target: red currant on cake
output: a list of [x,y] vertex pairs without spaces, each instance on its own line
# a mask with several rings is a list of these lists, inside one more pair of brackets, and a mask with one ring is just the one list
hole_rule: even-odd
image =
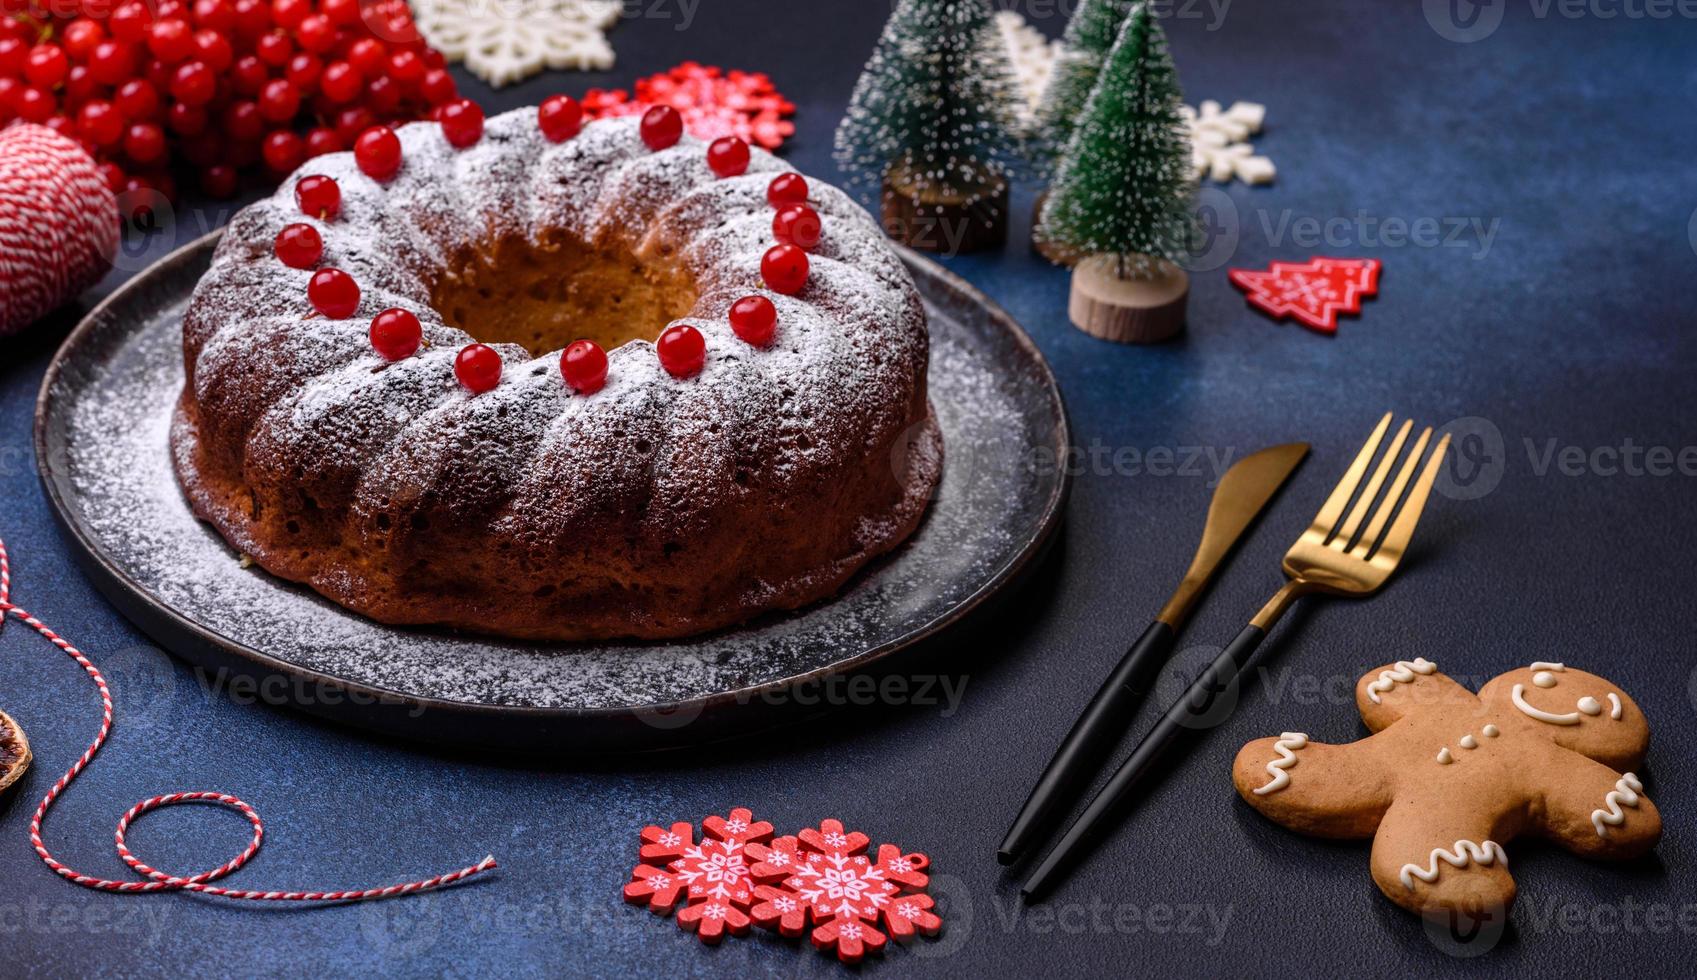
[[370,128],[360,135],[354,146],[355,161],[361,171],[375,180],[386,180],[392,177],[399,171],[402,161],[402,149],[399,139],[391,128],[379,125]]
[[500,355],[492,347],[478,343],[473,343],[461,349],[455,359],[454,372],[461,385],[474,394],[481,394],[492,390],[499,384],[503,365]]
[[803,204],[807,201],[809,190],[806,180],[799,174],[793,172],[780,175],[772,180],[769,186],[767,195],[769,203],[775,207],[782,207],[793,204]]
[[748,144],[738,137],[728,136],[716,140],[710,144],[707,154],[707,161],[710,169],[719,177],[726,178],[742,175],[747,171],[751,156]]
[[561,142],[577,135],[581,128],[583,115],[581,104],[574,98],[564,95],[557,95],[544,100],[538,109],[538,123],[545,137],[552,142]]
[[282,228],[275,239],[274,250],[279,260],[291,268],[304,270],[316,265],[322,255],[323,243],[320,235],[312,226],[302,223],[294,223]]
[[339,214],[341,199],[339,184],[331,177],[320,175],[311,175],[301,179],[296,186],[296,198],[302,212],[324,221],[332,220]]
[[419,319],[409,311],[398,308],[391,308],[380,313],[373,319],[370,328],[370,340],[377,353],[388,361],[398,361],[409,357],[416,353],[422,343],[422,329]]
[[351,275],[339,269],[325,268],[315,273],[309,283],[308,296],[311,303],[321,314],[332,319],[346,319],[354,313],[358,306],[360,298],[360,289]]
[[778,242],[809,250],[818,244],[822,233],[822,224],[819,215],[807,204],[791,204],[779,209],[774,217],[773,233]]
[[440,107],[439,118],[445,138],[452,146],[462,149],[476,144],[481,138],[484,130],[485,114],[482,108],[470,99],[460,99]]
[[570,387],[577,392],[584,395],[593,394],[604,386],[608,371],[608,358],[603,349],[594,341],[579,340],[569,345],[562,353],[561,360],[562,375]]
[[653,106],[643,115],[640,125],[640,132],[643,142],[652,150],[659,151],[676,145],[683,135],[683,122],[681,114],[672,106]]
[[668,373],[677,378],[691,377],[701,370],[705,362],[705,340],[698,330],[686,324],[679,324],[670,327],[662,333],[655,346],[661,365]]
[[777,314],[774,304],[765,296],[751,295],[738,300],[732,305],[729,315],[729,322],[737,336],[751,345],[763,347],[770,343],[775,333]]
[[806,284],[810,269],[810,263],[806,252],[792,245],[780,244],[768,250],[762,259],[761,272],[766,285],[775,291],[788,295],[794,295],[800,292]]

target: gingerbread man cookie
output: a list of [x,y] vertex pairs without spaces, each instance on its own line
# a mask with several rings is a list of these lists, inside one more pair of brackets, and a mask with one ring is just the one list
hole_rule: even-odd
[[1634,701],[1606,679],[1556,663],[1541,662],[1497,676],[1474,695],[1421,657],[1370,671],[1355,686],[1357,706],[1372,736],[1346,745],[1319,744],[1298,731],[1250,742],[1236,756],[1232,780],[1243,799],[1270,819],[1299,832],[1330,838],[1373,838],[1370,873],[1387,898],[1414,912],[1506,910],[1516,894],[1504,846],[1521,834],[1539,835],[1587,858],[1631,858],[1653,848],[1661,833],[1660,817],[1635,773],[1647,748],[1650,728]]

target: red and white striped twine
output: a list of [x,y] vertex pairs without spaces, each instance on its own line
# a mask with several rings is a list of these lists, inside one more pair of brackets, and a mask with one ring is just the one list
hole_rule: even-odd
[[[102,700],[102,724],[94,740],[68,772],[53,785],[39,805],[30,824],[30,840],[37,854],[55,873],[80,886],[111,892],[137,893],[182,890],[236,899],[325,902],[359,901],[411,894],[446,886],[498,867],[492,855],[472,866],[433,878],[385,887],[350,891],[256,891],[231,889],[209,884],[240,869],[259,851],[265,832],[259,813],[238,797],[216,792],[171,793],[144,800],[125,813],[117,825],[115,841],[118,854],[125,864],[150,881],[107,881],[79,873],[55,859],[41,840],[41,825],[46,814],[69,785],[84,771],[108,738],[113,725],[113,702],[103,675],[83,653],[36,618],[10,602],[10,574],[5,542],[0,538],[0,627],[8,614],[17,617],[71,657],[94,682]],[[185,878],[151,868],[129,852],[125,837],[132,823],[147,812],[183,803],[209,803],[234,809],[248,820],[254,831],[251,842],[237,857],[212,870]]]

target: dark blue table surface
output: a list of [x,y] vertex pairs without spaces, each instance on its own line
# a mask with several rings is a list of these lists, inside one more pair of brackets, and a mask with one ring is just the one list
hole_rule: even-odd
[[[418,749],[208,691],[93,592],[47,512],[30,450],[33,401],[48,358],[75,311],[0,349],[0,530],[12,552],[16,599],[92,652],[117,687],[119,726],[110,746],[46,824],[48,842],[72,866],[124,878],[110,841],[115,817],[137,800],[166,790],[225,789],[255,803],[269,823],[266,850],[234,880],[250,888],[364,887],[450,869],[494,851],[503,867],[487,880],[426,897],[343,908],[273,908],[180,895],[119,897],[82,891],[49,874],[27,846],[29,811],[95,731],[95,692],[74,665],[15,622],[0,635],[0,702],[33,736],[37,768],[0,808],[0,974],[36,976],[215,969],[243,973],[376,969],[408,973],[841,975],[834,963],[765,935],[705,950],[672,924],[619,902],[639,827],[747,805],[787,830],[830,816],[933,857],[949,925],[941,941],[893,951],[870,971],[921,974],[1291,974],[1467,969],[1495,974],[1673,970],[1697,925],[1690,875],[1694,854],[1693,507],[1697,449],[1673,473],[1644,472],[1645,448],[1694,445],[1692,292],[1697,24],[1651,5],[1554,6],[1523,0],[1457,6],[1317,0],[1247,0],[1225,7],[1178,3],[1168,31],[1189,98],[1264,100],[1270,123],[1257,145],[1280,166],[1276,185],[1207,192],[1232,267],[1329,254],[1383,259],[1382,293],[1332,340],[1251,313],[1220,268],[1195,275],[1187,336],[1157,349],[1096,342],[1066,323],[1067,274],[1033,259],[1024,246],[1031,189],[1015,197],[1012,242],[1004,251],[948,261],[1022,321],[1056,368],[1082,453],[1064,539],[1028,590],[900,671],[959,695],[844,709],[778,735],[654,759],[561,768]],[[1366,844],[1312,842],[1271,825],[1235,798],[1227,767],[1242,741],[1293,727],[1330,742],[1362,736],[1348,687],[1366,667],[1419,654],[1476,683],[1534,659],[1574,661],[1616,679],[1657,725],[1644,776],[1667,824],[1654,858],[1625,867],[1588,863],[1536,842],[1511,848],[1521,896],[1508,932],[1456,950],[1380,897],[1368,877]],[[1453,489],[1430,506],[1406,571],[1369,603],[1317,602],[1283,624],[1240,707],[1046,905],[1026,909],[991,853],[1040,766],[1107,669],[1160,605],[1189,557],[1219,460],[1280,441],[1310,440],[1316,453],[1220,581],[1183,640],[1188,665],[1230,636],[1279,582],[1278,559],[1378,415],[1390,409],[1467,433]],[[866,3],[644,3],[614,32],[615,72],[544,77],[496,93],[464,83],[489,108],[530,104],[552,91],[622,83],[687,58],[769,71],[799,106],[790,157],[805,172],[831,176],[830,137],[888,6]],[[229,813],[179,810],[143,820],[131,838],[138,855],[167,870],[201,870],[237,851],[246,828]],[[129,270],[228,219],[228,207],[189,207]],[[1052,33],[1071,3],[1023,5]]]

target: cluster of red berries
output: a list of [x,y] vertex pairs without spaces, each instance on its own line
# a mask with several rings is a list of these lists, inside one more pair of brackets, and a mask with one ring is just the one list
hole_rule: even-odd
[[176,193],[173,170],[194,172],[207,195],[224,198],[237,192],[241,171],[261,165],[275,177],[291,172],[309,158],[351,148],[360,135],[375,125],[426,117],[459,100],[456,84],[418,32],[405,0],[7,0],[0,21],[0,127],[16,118],[48,126],[78,141],[97,159],[115,192],[151,189],[171,199]]
[[[772,229],[780,244],[765,253],[761,271],[769,287],[788,296],[799,292],[808,280],[809,262],[806,251],[820,241],[822,225],[818,214],[807,204],[808,186],[800,174],[786,173],[772,179],[766,194],[776,211]],[[422,326],[415,314],[393,307],[376,315],[368,331],[373,348],[388,361],[411,357],[422,345]],[[668,326],[655,343],[660,365],[675,378],[692,377],[706,365],[706,338],[690,324]],[[332,319],[348,319],[358,310],[361,292],[353,277],[338,268],[319,268],[308,282],[308,300],[317,312]],[[579,394],[592,394],[604,387],[609,367],[606,351],[592,340],[578,340],[561,352],[560,370],[567,384]],[[387,180],[399,172],[403,162],[400,140],[388,126],[374,126],[355,138],[355,164],[372,179]],[[765,347],[774,337],[778,319],[775,305],[765,296],[749,295],[733,303],[728,317],[734,332],[748,344]],[[475,395],[495,389],[501,380],[503,364],[498,350],[475,342],[459,350],[453,368],[458,381]],[[324,255],[322,237],[314,226],[300,221],[283,227],[276,238],[273,252],[284,265],[303,270],[314,268]],[[302,213],[323,222],[334,221],[342,209],[340,187],[332,177],[308,174],[297,182],[294,193]],[[484,112],[467,99],[444,106],[435,114],[449,143],[459,149],[474,145],[482,136]],[[538,108],[538,125],[547,140],[558,143],[576,136],[583,122],[582,104],[568,96],[552,96]],[[645,114],[639,129],[642,141],[655,152],[675,146],[683,136],[682,119],[674,108],[659,105]],[[752,159],[749,144],[737,137],[724,137],[709,145],[707,165],[720,178],[744,175]]]

